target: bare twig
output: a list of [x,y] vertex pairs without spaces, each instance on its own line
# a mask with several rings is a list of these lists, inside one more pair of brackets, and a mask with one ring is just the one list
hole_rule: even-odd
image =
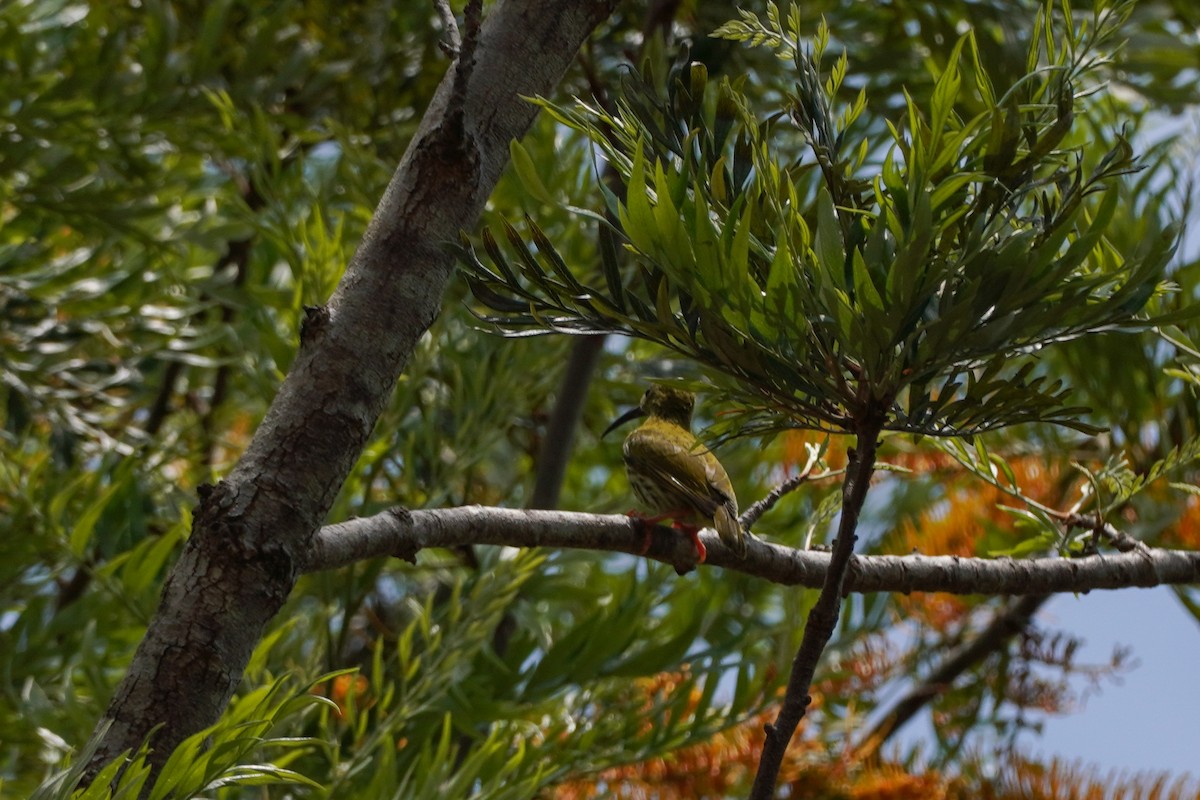
[[441,50],[452,58],[457,57],[462,45],[462,40],[454,14],[447,0],[434,0],[434,6],[446,35],[446,40],[438,43]]
[[1103,539],[1107,541],[1118,551],[1124,553],[1136,551],[1146,551],[1150,549],[1145,543],[1117,530],[1110,524],[1095,516],[1072,514],[1065,519],[1067,526],[1090,530],[1097,539]]
[[788,746],[811,701],[809,690],[821,655],[835,629],[839,615],[845,580],[853,557],[858,519],[865,500],[876,459],[877,438],[882,426],[882,417],[871,416],[861,422],[856,435],[856,448],[850,452],[843,488],[842,515],[819,597],[808,616],[801,643],[794,658],[783,702],[774,723],[765,726],[765,741],[750,796],[751,800],[770,800],[774,795],[779,772]]
[[808,460],[800,472],[777,486],[763,498],[750,506],[740,517],[739,521],[744,528],[748,529],[787,494],[796,490],[807,482],[829,478],[844,473],[845,469],[827,470],[813,476],[812,471],[820,459],[823,449],[815,445],[807,445],[809,452]]
[[669,42],[673,25],[682,0],[651,0],[643,24],[643,39],[650,39],[655,32],[661,32],[664,42]]
[[[203,440],[205,465],[212,467],[216,454],[216,446],[213,435],[214,417],[219,411],[227,396],[231,371],[231,364],[223,362],[216,367],[209,404],[200,416],[200,430]],[[235,269],[231,287],[241,287],[247,279],[249,261],[254,240],[250,237],[227,242],[227,251],[217,265],[217,272],[231,266]],[[262,196],[251,185],[242,191],[250,211],[257,211],[264,203]],[[221,326],[232,327],[237,311],[235,305],[223,301],[220,305]]]
[[[183,362],[174,360],[167,363],[164,369],[163,381],[154,401],[143,429],[150,438],[157,435],[171,411],[171,401],[184,367]],[[206,464],[211,465],[213,453],[212,439],[213,417],[227,394],[229,365],[222,362],[216,369],[210,400],[200,413],[200,427]],[[246,282],[249,259],[254,241],[251,237],[226,241],[226,251],[216,263],[213,270],[214,275],[233,266],[232,287],[241,287]],[[265,207],[265,199],[250,181],[230,165],[225,170],[239,185],[242,197],[251,214]],[[237,316],[234,306],[226,302],[220,302],[220,325],[229,327]],[[202,302],[211,299],[205,294],[201,294]],[[201,311],[194,315],[198,318],[207,312]]]
[[169,361],[165,365],[161,384],[149,412],[144,428],[146,435],[150,437],[155,437],[168,417],[171,409],[171,403],[178,380],[182,373],[183,367],[183,361]]

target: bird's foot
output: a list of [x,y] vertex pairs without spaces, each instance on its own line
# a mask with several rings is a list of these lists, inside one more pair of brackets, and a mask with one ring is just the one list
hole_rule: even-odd
[[700,527],[681,521],[679,517],[686,517],[691,511],[682,511],[653,515],[648,515],[636,510],[627,511],[627,516],[637,520],[642,530],[644,539],[639,554],[644,555],[648,552],[652,541],[653,527],[664,520],[672,519],[672,527],[686,534],[691,540],[694,546],[698,563],[705,563],[707,551],[705,546],[698,536]]
[[656,524],[664,519],[668,518],[668,516],[654,516],[648,515],[636,510],[630,510],[626,515],[635,520],[642,531],[643,537],[643,542],[638,554],[643,556],[649,551],[652,540],[653,529]]
[[705,546],[699,537],[699,531],[702,529],[697,526],[692,525],[675,520],[672,527],[676,528],[686,534],[691,540],[694,546],[698,563],[703,563],[706,561],[707,551]]

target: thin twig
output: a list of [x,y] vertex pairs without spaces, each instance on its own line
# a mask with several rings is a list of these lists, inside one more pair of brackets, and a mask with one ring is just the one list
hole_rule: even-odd
[[1003,483],[993,474],[974,469],[952,450],[943,447],[943,452],[947,453],[969,472],[995,488],[1056,519],[1065,520],[1069,517],[1071,513],[1058,510],[1034,500],[1023,493],[1018,486],[1010,486]]
[[653,0],[649,5],[643,23],[642,33],[644,40],[649,40],[655,32],[661,31],[664,43],[669,43],[674,22],[681,4],[681,0]]
[[814,475],[812,471],[820,459],[823,450],[815,445],[807,445],[809,452],[808,461],[800,472],[777,486],[763,498],[750,506],[740,517],[739,521],[743,528],[748,529],[787,494],[796,490],[807,482],[820,480],[843,474],[846,469],[827,470]]
[[[214,419],[227,397],[232,367],[230,363],[223,361],[216,368],[209,401],[199,420],[199,429],[203,442],[205,465],[211,467],[215,460],[217,448],[213,432],[215,425]],[[235,269],[231,287],[239,288],[245,284],[248,274],[248,267],[254,243],[254,237],[228,241],[226,253],[217,266],[217,272],[231,266]],[[220,305],[220,320],[223,327],[232,328],[237,314],[237,306],[223,301]],[[257,211],[265,201],[252,185],[242,192],[251,211]]]
[[452,58],[457,57],[462,45],[462,39],[452,10],[447,0],[434,0],[434,6],[440,20],[447,39],[439,42],[440,49]]
[[1071,527],[1081,528],[1091,531],[1096,538],[1106,540],[1118,551],[1124,553],[1136,551],[1141,552],[1150,550],[1149,546],[1143,542],[1115,529],[1112,525],[1095,516],[1076,514],[1071,514],[1065,519],[1065,524]]
[[169,415],[176,386],[183,370],[183,362],[175,360],[167,362],[164,369],[161,385],[151,406],[144,429],[147,436],[152,437],[156,436]]
[[882,428],[882,419],[872,415],[861,422],[856,433],[856,448],[850,452],[844,483],[841,520],[820,594],[808,617],[801,643],[794,658],[783,702],[774,723],[765,726],[765,741],[750,796],[751,800],[770,800],[774,795],[780,769],[788,746],[811,701],[809,691],[820,658],[836,627],[846,578],[854,550],[858,520],[868,490],[876,459],[877,438]]

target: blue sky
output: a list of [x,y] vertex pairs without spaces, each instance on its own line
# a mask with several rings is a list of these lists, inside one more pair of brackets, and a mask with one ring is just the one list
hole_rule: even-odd
[[1086,641],[1079,654],[1080,662],[1107,663],[1115,645],[1131,646],[1138,666],[1122,675],[1120,683],[1105,682],[1100,694],[1089,696],[1085,709],[1069,716],[1048,718],[1042,738],[1027,741],[1033,753],[1074,758],[1099,766],[1104,774],[1110,770],[1189,772],[1200,779],[1200,624],[1180,604],[1169,589],[1103,591],[1077,597],[1069,595],[1054,597],[1038,618],[1046,627],[1070,631]]

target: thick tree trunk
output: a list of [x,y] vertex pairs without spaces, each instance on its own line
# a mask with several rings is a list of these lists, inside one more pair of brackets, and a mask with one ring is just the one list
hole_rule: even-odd
[[264,628],[289,596],[314,536],[365,443],[417,341],[436,318],[453,265],[442,245],[473,225],[507,161],[509,141],[524,134],[536,112],[521,96],[549,94],[591,30],[611,13],[616,1],[558,2],[551,0],[500,0],[481,27],[472,68],[449,70],[388,188],[361,245],[328,306],[309,311],[296,361],[248,449],[227,479],[201,492],[191,537],[165,585],[160,606],[96,733],[100,738],[93,769],[145,740],[155,726],[152,761],[159,766],[182,739],[215,722],[225,707]]

